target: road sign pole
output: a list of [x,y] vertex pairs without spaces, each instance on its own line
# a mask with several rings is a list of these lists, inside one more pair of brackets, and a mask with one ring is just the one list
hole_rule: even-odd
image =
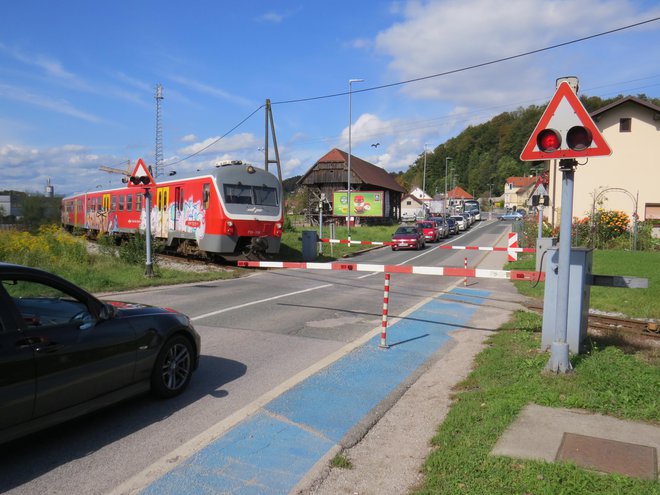
[[[556,373],[566,373],[571,371],[572,367],[569,358],[569,346],[567,342],[568,314],[569,298],[572,219],[574,183],[574,176],[577,163],[576,159],[561,159],[558,167],[562,173],[562,191],[558,269],[558,282],[556,304],[556,319],[555,338],[551,345],[551,356],[545,370]],[[552,310],[552,308],[545,308],[545,310]]]
[[543,236],[543,213],[544,207],[543,205],[539,205],[537,209],[538,213],[538,238],[542,238]]
[[144,189],[145,192],[146,224],[145,234],[146,238],[146,250],[145,277],[153,277],[154,274],[153,269],[152,255],[151,242],[151,196],[149,187]]

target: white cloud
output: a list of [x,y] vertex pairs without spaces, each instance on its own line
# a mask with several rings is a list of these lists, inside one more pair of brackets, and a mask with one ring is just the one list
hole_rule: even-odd
[[102,123],[103,119],[91,114],[78,109],[71,105],[68,101],[61,99],[55,99],[24,89],[4,84],[0,84],[0,98],[5,98],[14,101],[18,101],[59,113],[67,115],[82,120],[95,123]]
[[186,135],[181,138],[181,142],[185,142],[187,143],[194,142],[197,140],[197,136],[193,134],[190,134]]
[[[251,150],[255,150],[262,144],[262,138],[257,138],[254,134],[248,133],[243,133],[232,135],[219,140],[219,137],[210,137],[202,141],[180,149],[178,153],[183,156],[198,153],[207,155],[212,154],[216,154],[220,152],[233,152]],[[240,159],[240,157],[233,156],[227,159]]]
[[120,161],[115,157],[101,156],[92,152],[87,147],[75,144],[67,144],[62,146],[40,149],[40,148],[11,145],[0,146],[0,160],[3,165],[3,172],[0,178],[0,190],[7,189],[21,191],[42,193],[49,178],[55,188],[55,194],[70,194],[74,192],[94,189],[97,184],[114,187],[120,185],[121,177],[101,172],[98,167],[105,165],[113,165]]
[[242,96],[235,95],[222,89],[197,81],[192,80],[182,76],[174,75],[169,78],[179,84],[187,87],[193,90],[222,100],[249,107],[257,107],[260,105]]
[[272,12],[268,12],[258,17],[257,20],[263,22],[273,23],[278,24],[276,23],[281,23],[285,17],[285,15],[283,14]]
[[[363,143],[367,142],[372,143],[379,141],[382,137],[394,134],[396,129],[400,123],[396,120],[383,121],[375,115],[368,113],[363,113],[351,127],[351,141],[353,146],[358,146]],[[342,146],[348,146],[348,134],[349,130],[347,126],[342,132],[341,136]]]
[[[391,57],[389,68],[398,80],[408,80],[448,72],[541,48],[599,32],[639,20],[632,2],[619,0],[584,0],[579,5],[579,11],[588,15],[589,21],[582,15],[573,15],[577,6],[573,0],[513,0],[506,2],[491,0],[431,0],[426,2],[412,1],[397,5],[404,20],[377,34],[375,41],[376,50]],[[530,71],[528,57],[491,66],[409,84],[402,87],[404,93],[415,99],[447,100],[473,105],[480,105],[516,101],[515,98],[534,98],[534,89],[552,86],[556,70],[561,74],[560,52],[552,51],[545,54],[549,61],[542,70]],[[529,88],[528,94],[521,94],[521,88]]]

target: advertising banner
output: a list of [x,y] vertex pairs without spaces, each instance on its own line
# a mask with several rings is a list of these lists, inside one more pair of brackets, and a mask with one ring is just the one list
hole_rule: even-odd
[[[365,217],[382,217],[384,213],[384,191],[351,191],[351,203],[350,216]],[[347,205],[348,197],[347,191],[335,191],[333,195],[333,215],[338,216],[349,216]]]

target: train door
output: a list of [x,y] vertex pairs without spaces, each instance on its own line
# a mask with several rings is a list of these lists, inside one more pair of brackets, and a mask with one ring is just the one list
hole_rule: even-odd
[[111,194],[103,194],[102,201],[102,208],[100,212],[101,216],[100,229],[101,232],[107,232],[109,224],[108,223],[109,214],[111,206]]
[[169,212],[168,213],[169,197],[169,187],[161,187],[157,189],[157,197],[156,206],[157,212],[156,233],[156,237],[167,238],[168,234]]
[[173,230],[180,230],[184,227],[181,224],[180,226],[183,207],[183,191],[181,187],[175,187],[175,192],[173,214]]

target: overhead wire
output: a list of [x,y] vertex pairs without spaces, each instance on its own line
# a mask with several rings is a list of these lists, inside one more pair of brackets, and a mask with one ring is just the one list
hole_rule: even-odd
[[[278,101],[272,101],[270,105],[281,105],[313,101],[345,96],[351,93],[362,93],[390,88],[454,74],[513,60],[575,44],[658,21],[660,16],[591,35],[533,50],[484,62],[425,76],[387,84],[349,91],[311,97]],[[222,135],[204,147],[178,160],[166,164],[165,167],[175,165],[196,156],[212,147],[246,122],[266,105],[262,104],[240,122]]]

